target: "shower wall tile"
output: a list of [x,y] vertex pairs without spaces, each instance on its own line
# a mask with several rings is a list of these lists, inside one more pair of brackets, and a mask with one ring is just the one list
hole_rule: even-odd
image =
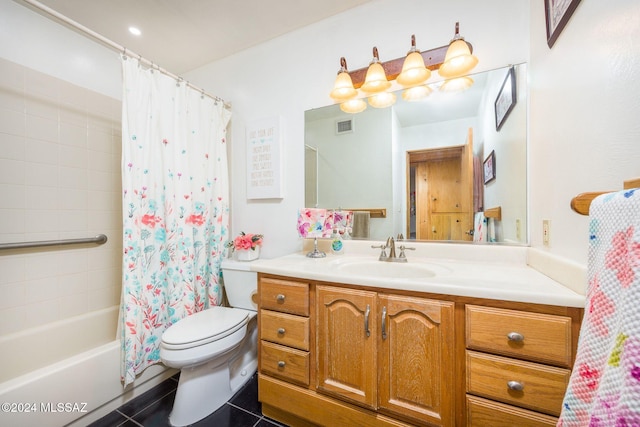
[[121,146],[121,102],[25,67],[0,59],[0,242],[18,242],[88,237],[103,233],[110,238],[105,245],[63,246],[5,252],[0,259],[0,336],[43,325],[119,304],[121,287],[122,237],[120,164]]
[[27,177],[23,181],[25,185],[29,186],[52,187],[57,187],[59,182],[59,169],[57,165],[43,164],[38,164],[29,162],[25,162],[23,169]]
[[15,307],[23,306],[27,302],[26,295],[26,288],[24,284],[20,282],[16,283],[9,283],[11,284],[0,285],[0,310]]
[[58,142],[58,120],[54,118],[41,117],[36,115],[27,114],[25,123],[26,131],[25,135],[29,138],[45,141]]
[[26,141],[25,151],[26,155],[25,160],[34,163],[43,164],[58,165],[58,159],[60,151],[60,145],[54,142],[28,138]]
[[3,320],[0,324],[0,336],[18,332],[22,330],[26,329],[26,312],[23,306],[4,309],[0,309],[0,316]]
[[58,209],[62,206],[60,198],[61,192],[55,187],[25,186],[23,191],[25,192],[25,205],[26,209],[39,210],[47,210]]
[[[0,133],[0,158],[14,160],[25,160],[25,153],[26,147],[25,138],[21,136],[7,134],[5,133]],[[3,113],[0,111],[0,115]]]
[[26,279],[25,272],[25,260],[23,256],[10,255],[0,257],[0,271],[3,271],[0,275],[0,285],[21,282]]
[[0,158],[0,183],[7,184],[25,184],[25,166],[23,161],[19,161],[10,159],[6,159]]
[[[18,234],[25,233],[26,229],[24,214],[22,210],[12,209],[0,209],[0,236],[2,236],[2,241],[7,242],[10,240],[5,240],[5,237],[10,234]],[[6,274],[5,269],[2,268],[0,263],[0,271],[2,271],[2,275]]]
[[25,189],[23,185],[9,184],[4,184],[0,183],[0,193],[3,197],[0,197],[0,209],[24,209],[26,201]]
[[19,136],[24,136],[26,131],[26,116],[24,112],[16,111],[9,109],[4,109],[0,111],[0,132],[3,133]]

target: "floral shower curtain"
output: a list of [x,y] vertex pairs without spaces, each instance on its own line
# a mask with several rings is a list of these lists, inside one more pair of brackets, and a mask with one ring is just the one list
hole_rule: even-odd
[[164,330],[183,317],[221,303],[220,264],[228,236],[229,195],[225,133],[231,113],[220,103],[158,71],[144,68],[133,58],[122,58],[124,80],[122,128],[123,234],[123,274],[121,316],[122,365],[121,378],[125,386],[147,367],[159,362],[159,343]]

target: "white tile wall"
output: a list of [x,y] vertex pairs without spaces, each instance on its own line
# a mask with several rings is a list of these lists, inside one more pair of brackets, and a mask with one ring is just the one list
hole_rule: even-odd
[[106,245],[66,246],[33,250],[0,251],[0,336],[17,332],[119,304],[121,284],[121,266],[120,101],[99,94],[0,58],[0,243],[88,237],[103,233],[110,238]]

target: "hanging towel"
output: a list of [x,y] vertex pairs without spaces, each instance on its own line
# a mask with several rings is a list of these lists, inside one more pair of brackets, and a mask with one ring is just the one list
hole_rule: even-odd
[[563,427],[586,426],[640,426],[640,189],[635,189],[606,194],[598,197],[590,204],[590,219],[587,297],[575,363],[565,397],[558,425]]
[[369,239],[370,229],[369,223],[370,221],[370,212],[366,211],[355,211],[353,214],[353,220],[352,237],[355,239]]
[[484,171],[483,162],[481,158],[477,156],[473,156],[473,194],[474,212],[479,212],[484,210]]
[[476,212],[474,219],[474,227],[473,242],[487,242],[487,228],[486,224],[487,222],[483,212]]

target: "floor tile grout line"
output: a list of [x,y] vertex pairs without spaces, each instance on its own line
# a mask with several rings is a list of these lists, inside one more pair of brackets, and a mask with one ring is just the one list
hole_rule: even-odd
[[230,402],[227,402],[225,403],[237,409],[239,409],[250,414],[258,417],[262,417],[261,413],[260,415],[259,415],[245,408],[243,408],[237,405]]
[[163,395],[157,399],[147,405],[132,415],[124,415],[131,418],[132,418],[136,416],[147,409],[161,400],[170,394],[176,391],[175,389],[174,389]]

